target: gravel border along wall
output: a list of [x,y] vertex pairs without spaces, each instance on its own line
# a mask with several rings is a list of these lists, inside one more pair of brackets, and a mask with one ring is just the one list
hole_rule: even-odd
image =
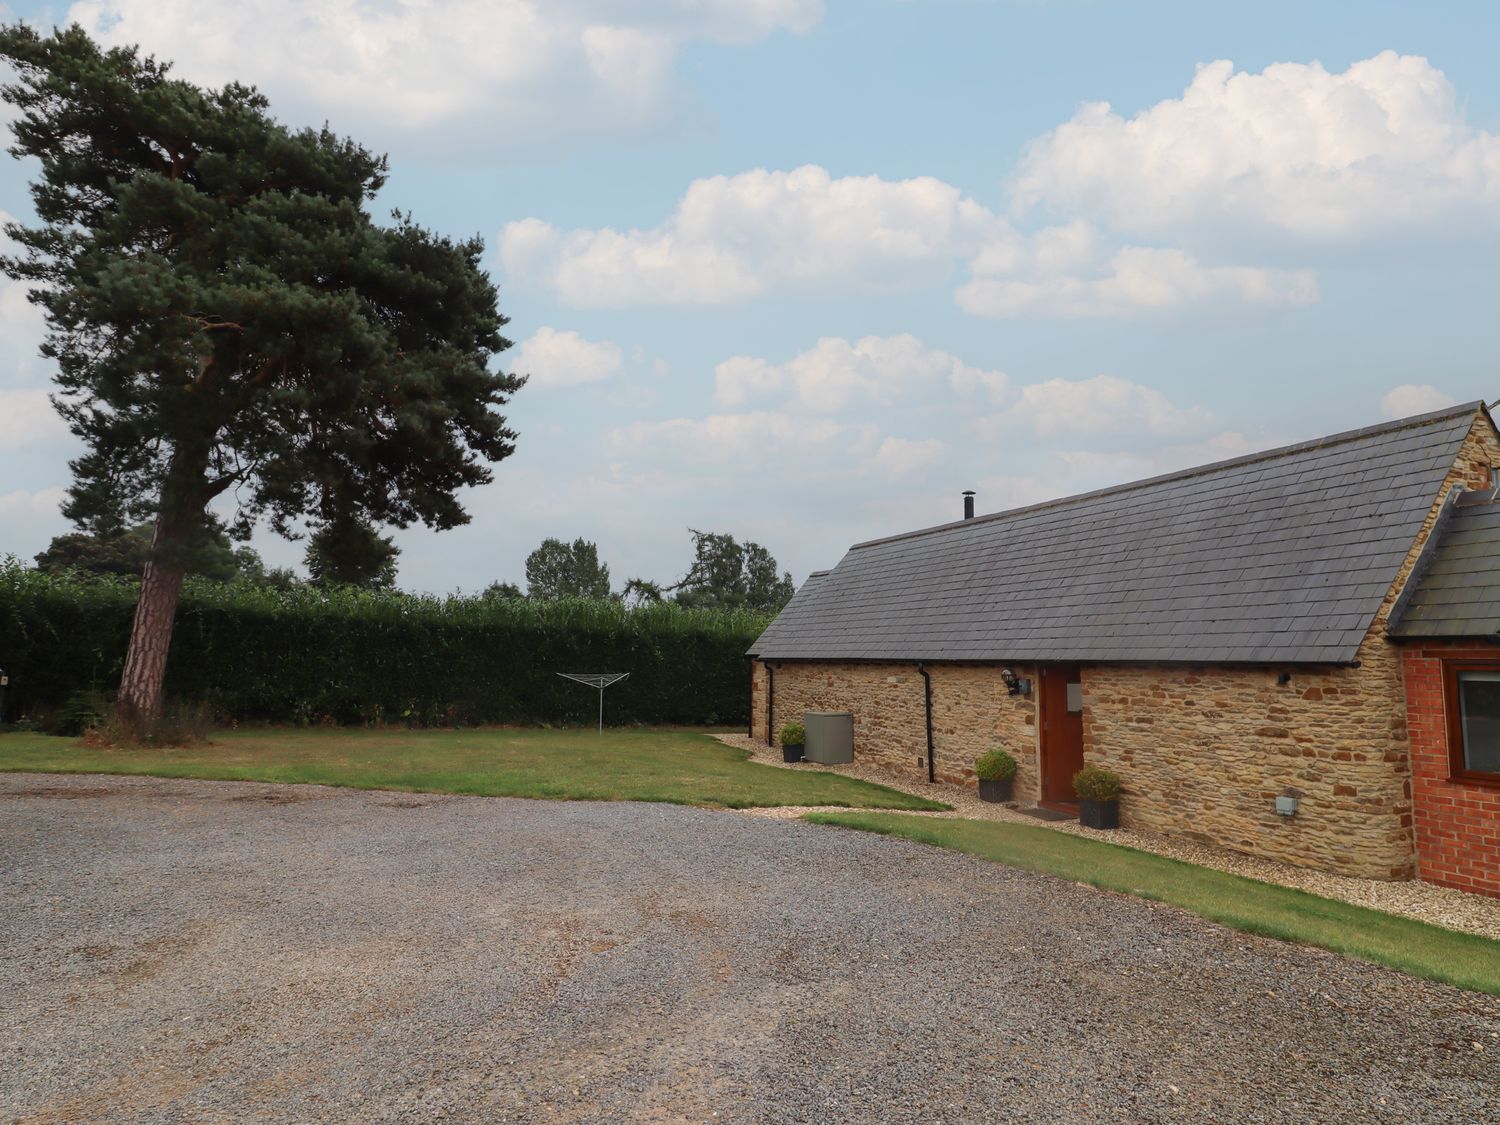
[[[857,763],[832,767],[808,763],[786,765],[778,751],[742,734],[717,734],[718,741],[749,752],[756,762],[795,770],[826,770],[951,804],[953,812],[911,814],[995,820],[1041,827],[1100,840],[1446,927],[1500,940],[1500,900],[1418,881],[1390,882],[1336,875],[1152,833],[1130,830],[1097,831],[1085,828],[1075,821],[1046,822],[1023,814],[1010,807],[980,801],[975,789],[943,783],[927,784]],[[796,818],[813,809],[783,807],[745,810],[753,815],[777,818]]]

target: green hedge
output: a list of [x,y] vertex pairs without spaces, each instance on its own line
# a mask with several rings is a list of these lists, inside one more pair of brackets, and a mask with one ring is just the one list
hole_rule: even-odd
[[[587,723],[597,715],[597,693],[556,676],[557,672],[628,671],[631,678],[606,692],[606,722],[618,724],[740,724],[748,719],[748,661],[743,654],[769,620],[758,613],[684,609],[671,604],[632,609],[611,602],[494,600],[301,587],[286,591],[189,579],[183,590],[169,661],[167,693],[172,699],[209,702],[224,719],[294,722],[466,724],[477,723]],[[0,560],[0,664],[11,676],[3,710],[10,719],[56,710],[79,691],[113,691],[120,676],[136,594],[131,581],[45,575],[14,560]]]

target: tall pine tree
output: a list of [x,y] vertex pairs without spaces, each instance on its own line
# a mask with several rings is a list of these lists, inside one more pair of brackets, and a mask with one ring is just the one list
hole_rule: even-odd
[[170,77],[167,65],[130,49],[102,50],[77,26],[44,36],[25,26],[0,28],[0,52],[17,74],[2,94],[17,109],[12,155],[40,162],[32,193],[38,223],[7,228],[23,250],[2,264],[9,276],[29,282],[50,326],[42,353],[57,364],[55,403],[87,450],[76,462],[66,513],[86,530],[106,531],[143,518],[155,524],[117,702],[123,720],[157,715],[179,589],[209,504],[228,492],[238,505],[230,529],[242,539],[261,518],[285,534],[295,520],[450,528],[468,521],[455,493],[492,479],[488,465],[511,454],[515,436],[498,410],[525,379],[489,370],[491,360],[507,346],[495,288],[480,267],[482,242],[443,239],[400,214],[382,226],[366,210],[386,177],[386,159],[325,130],[290,130],[271,119],[265,97],[238,83],[209,91]]

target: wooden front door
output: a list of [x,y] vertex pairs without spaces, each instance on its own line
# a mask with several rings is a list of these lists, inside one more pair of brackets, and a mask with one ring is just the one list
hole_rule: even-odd
[[1083,767],[1083,723],[1080,668],[1076,665],[1040,667],[1041,768],[1042,798],[1043,803],[1075,804],[1077,800],[1072,785],[1073,776]]

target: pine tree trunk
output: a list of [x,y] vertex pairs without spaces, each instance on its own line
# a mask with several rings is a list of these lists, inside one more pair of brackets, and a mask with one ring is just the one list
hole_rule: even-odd
[[160,717],[166,664],[184,571],[160,564],[156,550],[164,545],[164,526],[159,520],[153,539],[153,554],[144,571],[124,669],[116,701],[116,715],[121,723],[133,725]]

